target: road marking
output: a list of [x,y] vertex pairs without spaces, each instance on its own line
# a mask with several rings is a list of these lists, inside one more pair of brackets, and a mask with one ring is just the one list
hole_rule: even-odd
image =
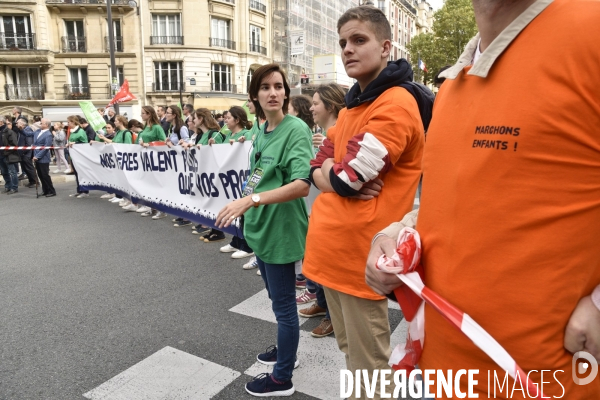
[[[233,307],[229,311],[266,321],[277,324],[275,316],[272,310],[272,306],[271,301],[268,297],[267,290],[263,289],[262,291]],[[312,305],[311,303],[296,306],[300,309],[308,307]],[[304,318],[299,318],[299,325],[302,325],[308,320]]]
[[142,399],[146,400],[173,399],[203,400],[211,398],[240,376],[239,372],[167,346],[92,390],[84,394],[86,398],[94,400],[135,400]]

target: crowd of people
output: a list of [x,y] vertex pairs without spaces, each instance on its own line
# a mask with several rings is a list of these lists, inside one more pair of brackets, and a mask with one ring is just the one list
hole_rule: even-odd
[[[299,318],[324,317],[312,334],[318,338],[334,334],[349,371],[387,369],[391,351],[388,300],[402,284],[395,275],[381,271],[376,264],[381,255],[395,256],[398,234],[403,227],[416,228],[421,237],[425,285],[471,315],[499,341],[525,370],[562,370],[570,380],[572,353],[585,350],[600,360],[600,280],[598,236],[600,212],[598,165],[600,142],[593,128],[600,125],[600,105],[592,82],[597,81],[594,68],[579,69],[582,54],[592,60],[589,65],[600,66],[600,53],[591,51],[599,34],[600,3],[580,1],[496,1],[484,6],[473,0],[480,33],[467,46],[459,61],[439,75],[440,90],[432,117],[433,94],[413,81],[412,69],[405,59],[388,62],[391,46],[391,27],[385,15],[373,6],[360,6],[346,11],[338,22],[339,42],[347,74],[357,82],[347,93],[334,83],[318,87],[313,97],[291,95],[285,72],[278,64],[263,65],[254,72],[248,90],[248,108],[257,117],[251,122],[241,106],[214,117],[208,109],[176,106],[142,107],[141,122],[106,112],[107,128],[95,133],[81,117],[69,116],[67,132],[43,118],[32,128],[16,109],[12,120],[1,118],[2,144],[66,143],[71,146],[94,141],[149,146],[153,141],[184,148],[251,141],[250,174],[242,196],[221,209],[212,228],[180,218],[172,220],[176,227],[188,226],[206,242],[226,240],[222,229],[241,217],[244,233],[219,249],[237,259],[249,259],[243,269],[256,268],[266,287],[277,321],[277,342],[256,356],[259,362],[273,366],[273,373],[256,376],[245,388],[254,396],[288,396],[294,393],[293,372],[298,366]],[[428,306],[425,310],[425,344],[419,365],[422,369],[440,370],[477,369],[502,373],[498,366]],[[51,153],[38,150],[29,156],[6,150],[0,160],[8,194],[14,193],[18,164],[32,186],[36,182],[33,161],[46,195],[54,195],[47,168]],[[545,382],[545,394],[561,395],[577,400],[600,398],[600,381],[578,386],[566,378],[558,382]],[[103,198],[153,219],[165,218],[166,214],[108,193]],[[559,45],[568,50],[561,69],[547,68],[548,55]],[[309,214],[305,200],[312,184],[320,190]],[[412,212],[414,195],[423,177],[421,208]],[[529,85],[542,79],[547,88],[545,97],[533,92]],[[483,378],[469,389],[484,396],[488,389]],[[56,151],[57,165],[77,171]],[[576,30],[572,40],[556,33],[564,29]],[[505,143],[494,147],[480,145],[490,138]],[[77,182],[77,198],[89,196]],[[375,398],[381,398],[379,380],[375,378]],[[466,392],[467,377],[456,383]],[[527,58],[527,70],[519,65]]]

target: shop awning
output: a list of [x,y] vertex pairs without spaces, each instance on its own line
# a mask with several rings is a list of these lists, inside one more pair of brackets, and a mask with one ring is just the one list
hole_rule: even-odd
[[238,99],[233,98],[221,97],[209,97],[207,98],[194,98],[194,108],[206,108],[212,111],[222,111],[230,109],[233,106],[243,106],[246,101]]

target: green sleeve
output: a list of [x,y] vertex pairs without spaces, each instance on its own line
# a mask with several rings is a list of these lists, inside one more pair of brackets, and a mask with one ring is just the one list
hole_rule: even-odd
[[224,133],[220,132],[218,132],[213,136],[213,140],[214,138],[216,144],[221,144],[225,142],[226,137]]
[[306,124],[295,123],[291,129],[290,138],[287,143],[284,154],[282,158],[281,166],[288,178],[290,182],[297,179],[308,179],[310,172],[310,162],[314,156],[310,130]]
[[152,126],[152,130],[154,139],[153,141],[164,141],[166,140],[166,136],[163,129],[162,128],[159,124],[156,124]]
[[94,140],[100,142],[104,142],[104,140],[99,137],[97,133],[96,136]]

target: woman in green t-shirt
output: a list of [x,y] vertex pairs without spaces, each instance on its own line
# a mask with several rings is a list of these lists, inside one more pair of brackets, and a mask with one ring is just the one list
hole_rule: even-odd
[[291,380],[294,367],[298,365],[296,355],[299,339],[299,324],[296,303],[295,281],[304,253],[308,222],[308,211],[303,197],[308,196],[310,185],[309,180],[310,164],[313,154],[310,131],[304,122],[293,116],[287,114],[290,92],[284,72],[277,64],[268,64],[257,69],[253,74],[249,89],[249,94],[255,106],[257,117],[266,117],[267,121],[255,141],[251,157],[250,177],[244,189],[244,197],[229,204],[219,212],[216,223],[219,227],[228,226],[237,218],[244,214],[244,236],[256,255],[258,264],[277,319],[277,345],[258,355],[257,359],[262,363],[274,366],[272,375],[259,376],[245,386],[250,394],[263,396],[267,393],[278,395],[290,395],[295,391]]
[[[252,122],[248,121],[247,113],[242,107],[236,106],[230,107],[230,109],[225,119],[225,123],[230,131],[230,133],[226,135],[221,143],[226,143],[228,140],[231,145],[232,143],[245,141],[248,137],[249,131],[252,127]],[[219,143],[213,140],[212,143],[209,141],[210,144]]]
[[[126,117],[120,115],[116,115],[114,124],[116,129],[115,130],[114,137],[111,139],[101,136],[100,137],[103,141],[107,143],[128,144],[132,144],[132,134],[127,128],[128,121]],[[112,123],[108,122],[107,127]]]
[[159,119],[153,107],[149,106],[143,106],[141,114],[142,118],[145,123],[144,130],[139,134],[137,139],[137,143],[145,147],[148,147],[150,142],[159,141],[163,142],[167,139],[164,131],[161,126]]

